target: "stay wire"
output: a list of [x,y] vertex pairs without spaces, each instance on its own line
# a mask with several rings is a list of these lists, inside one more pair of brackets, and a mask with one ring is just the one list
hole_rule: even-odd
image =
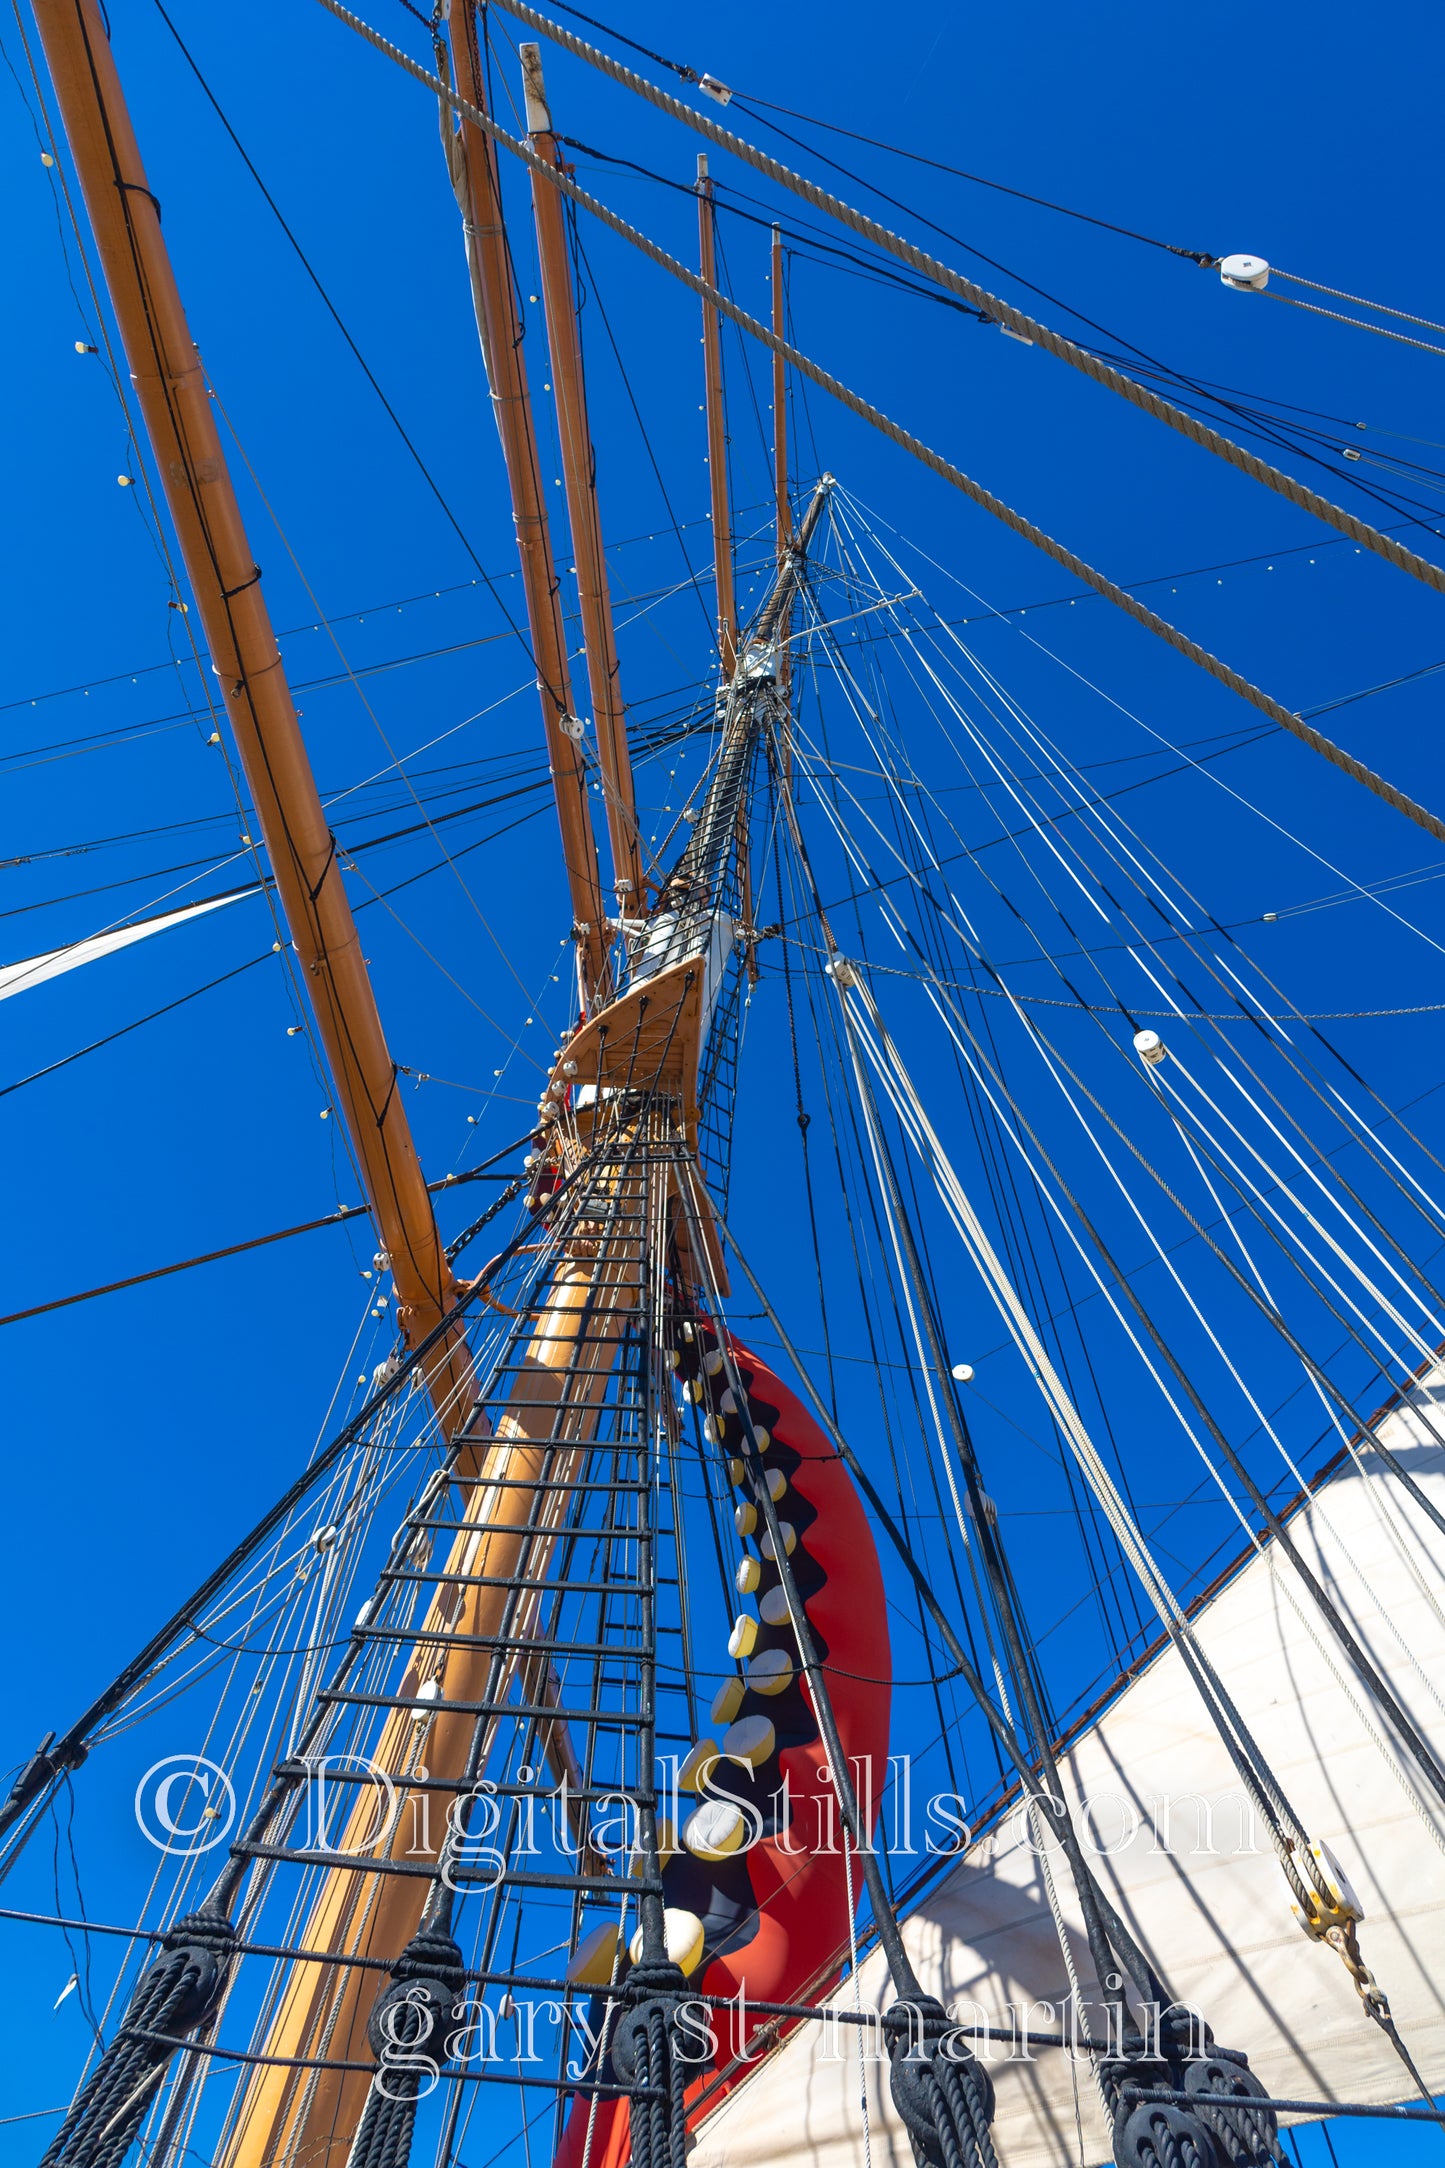
[[[695,111],[520,0],[497,0],[497,4],[615,81],[902,260],[929,279],[966,300],[1025,339],[1062,360],[1251,477],[1435,589],[1445,593],[1445,570],[1390,542],[1386,536],[1179,409],[1066,338],[1033,319],[722,126]],[[419,66],[333,0],[320,2],[386,51],[411,73]],[[663,252],[645,243],[654,260],[663,261]]]
[[[1037,1288],[1037,1313],[1049,1320],[1054,1353],[1072,1395],[1074,1388],[1061,1333],[1054,1324],[1057,1305],[1045,1292],[1044,1277],[1018,1185],[1013,1155],[1003,1151],[997,1121],[962,1064],[957,1047],[949,1045],[964,1102],[968,1107],[986,1178],[993,1195],[998,1223],[1017,1275]],[[1122,1668],[1123,1658],[1104,1595],[1110,1589],[1118,1605],[1120,1580],[1094,1559],[1089,1533],[1091,1525],[1097,1541],[1105,1526],[1097,1501],[1086,1491],[1090,1519],[1086,1522],[1077,1497],[1071,1458],[1064,1450],[1055,1425],[1057,1452],[1075,1515],[1082,1550],[1094,1583],[1103,1622]],[[1094,1389],[1094,1395],[1131,1509],[1135,1510],[1128,1474],[1096,1379],[1086,1340],[1080,1334],[1080,1344]],[[928,879],[912,821],[898,823],[897,846],[911,861],[916,879]],[[1077,1326],[1074,1302],[1065,1279],[1050,1216],[1044,1211],[1042,1221],[1066,1305]],[[939,926],[925,916],[921,930],[935,969],[946,970]],[[872,655],[868,656],[880,713],[887,689]],[[1122,1583],[1133,1598],[1136,1634],[1144,1624],[1133,1579],[1126,1575]],[[834,641],[839,668],[848,673],[847,653]],[[982,1026],[993,1045],[993,1025],[986,1011]],[[972,980],[975,970],[970,954],[965,958]],[[1120,1606],[1120,1627],[1131,1637]],[[1029,1172],[1039,1205],[1037,1177]]]
[[[479,108],[473,107],[337,0],[319,0],[322,6],[530,167],[540,173],[658,265],[775,352],[794,368],[1006,525],[1067,568],[1176,650],[1418,825],[1445,841],[1445,823],[1316,731],[1299,717],[1086,563],[766,327],[516,139]],[[1445,573],[1261,462],[1204,429],[1134,385],[1123,394],[1137,404],[1177,417],[1184,434],[1227,457],[1295,503],[1445,593]],[[518,0],[497,0],[512,12],[601,64],[602,58]],[[1038,339],[1104,383],[1111,377],[1072,344],[1033,324]],[[721,129],[715,139],[754,162],[764,156]],[[669,108],[677,103],[623,70],[623,78]],[[805,194],[813,188],[770,160],[766,166]],[[998,301],[991,305],[1024,327],[1033,322]],[[706,133],[714,124],[688,115]],[[946,283],[959,277],[937,266]]]

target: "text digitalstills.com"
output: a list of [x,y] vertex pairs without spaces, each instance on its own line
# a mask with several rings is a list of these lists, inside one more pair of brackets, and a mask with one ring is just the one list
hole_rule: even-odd
[[[302,1858],[431,1860],[440,1880],[459,1893],[495,1887],[510,1866],[540,1858],[578,1859],[580,1838],[608,1860],[621,1879],[623,1911],[633,1898],[640,1855],[637,1800],[627,1793],[594,1795],[583,1805],[565,1779],[551,1784],[524,1766],[504,1796],[486,1779],[463,1791],[415,1789],[429,1781],[424,1764],[399,1780],[363,1756],[323,1755],[309,1759],[297,1793],[288,1844]],[[496,2065],[563,2067],[569,2085],[605,2085],[609,2036],[621,2008],[615,1992],[467,1994],[441,2021],[425,1996],[402,1998],[381,2011],[377,2087],[411,2099],[430,2090],[445,2072]],[[1044,1811],[1022,1799],[975,1840],[962,1794],[916,1791],[909,1756],[892,1756],[880,1770],[854,1757],[851,1773],[861,1821],[891,1858],[969,1856],[980,1864],[1016,1849],[1036,1855],[1049,1841]],[[1259,1852],[1252,1804],[1239,1794],[1132,1797],[1110,1790],[1066,1803],[1084,1851],[1102,1859],[1141,1845],[1150,1854],[1195,1857]],[[830,1790],[795,1799],[786,1780],[763,1804],[732,1790],[716,1770],[691,1793],[679,1784],[680,1756],[657,1760],[657,1824],[686,1833],[688,1814],[710,1800],[734,1809],[744,1822],[738,1852],[765,1841],[785,1855],[852,1850]],[[203,1755],[173,1754],[152,1765],[135,1790],[135,1820],[149,1844],[183,1861],[225,1845],[239,1815],[235,1787],[223,1767]],[[985,2007],[967,1999],[948,2005],[959,2048],[991,2062],[1029,2060],[1045,2045],[1085,2057],[1123,2050],[1110,2039],[1122,2013],[1114,2002],[1084,2009],[1067,1997]],[[773,2046],[776,2024],[749,2002],[745,1987],[732,1998],[692,1996],[678,2006],[675,2053],[682,2062],[710,2068],[719,2058],[753,2061]],[[888,2020],[855,2002],[816,2008],[821,2060],[888,2063],[897,2052],[898,2010]],[[1146,2006],[1133,2014],[1148,2031],[1162,2014]]]
[[[443,1878],[472,1889],[500,1878],[510,1861],[553,1854],[576,1859],[580,1841],[624,1872],[639,1852],[638,1804],[632,1792],[577,1794],[564,1776],[553,1784],[524,1766],[502,1796],[491,1780],[430,1790],[424,1763],[399,1779],[364,1756],[328,1754],[307,1758],[293,1816],[291,1844],[304,1852],[437,1859]],[[849,1757],[860,1827],[874,1833],[872,1845],[892,1859],[969,1854],[983,1861],[1019,1847],[1038,1854],[1052,1818],[1041,1805],[1021,1798],[976,1841],[964,1796],[954,1791],[916,1792],[910,1756],[894,1755],[877,1768],[869,1757]],[[1108,1859],[1141,1847],[1156,1857],[1246,1857],[1262,1851],[1253,1805],[1243,1793],[1154,1795],[1106,1789],[1063,1801],[1048,1796],[1055,1815],[1063,1807],[1086,1855]],[[764,1841],[786,1856],[837,1855],[852,1845],[841,1825],[826,1763],[816,1770],[820,1790],[797,1798],[787,1777],[764,1801],[730,1788],[721,1762],[691,1790],[680,1785],[681,1756],[662,1755],[657,1764],[655,1811],[658,1823],[685,1835],[688,1817],[700,1803],[715,1802],[735,1811],[741,1826],[734,1850],[744,1853]],[[173,1754],[150,1766],[135,1791],[135,1821],[150,1844],[172,1856],[193,1857],[224,1844],[239,1812],[234,1787],[223,1767],[202,1754]]]

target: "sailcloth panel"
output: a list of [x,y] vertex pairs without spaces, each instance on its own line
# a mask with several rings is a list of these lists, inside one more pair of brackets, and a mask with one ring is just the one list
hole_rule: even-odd
[[0,967],[0,1000],[5,1000],[100,958],[108,956],[160,932],[258,892],[254,886],[215,897],[68,944],[62,948]]
[[[1127,1689],[1066,1756],[1064,1785],[1074,1802],[1090,1801],[1086,1828],[1105,1886],[1176,1996],[1203,2014],[1221,2044],[1242,2049],[1273,2097],[1380,2102],[1411,2097],[1408,2076],[1361,2005],[1340,1959],[1296,1926],[1280,1867],[1263,1830],[1252,1831],[1236,1774],[1176,1653],[1168,1649]],[[1371,1707],[1288,1563],[1271,1549],[1254,1557],[1199,1614],[1196,1631],[1311,1836],[1335,1852],[1366,1910],[1360,1945],[1432,2090],[1445,2087],[1445,1814],[1424,1804],[1424,1784]],[[997,2091],[996,2142],[1003,2168],[1079,2168],[1111,2157],[1107,2128],[1087,2062],[1041,2048],[1025,2061],[1007,2043],[1011,2007],[1025,2030],[1067,2030],[1068,1979],[1040,1862],[1015,1816],[972,1848],[906,1920],[905,1936],[923,1986],[970,2021],[1000,2024],[987,2055]],[[1373,1455],[1366,1475],[1347,1467],[1291,1523],[1297,1545],[1438,1756],[1445,1752],[1445,1541]],[[889,2097],[886,2064],[859,2053],[856,2029],[806,2024],[703,2124],[689,2168],[912,2168],[912,2150]],[[1440,1510],[1445,1510],[1445,1456],[1429,1434],[1445,1435],[1445,1365],[1379,1425],[1381,1436]],[[1057,1899],[1086,2005],[1098,1989],[1064,1861],[1052,1853]],[[863,2008],[885,2008],[893,1998],[880,1954],[862,1966],[857,1985]],[[855,1986],[847,1982],[835,2000],[851,2008]]]

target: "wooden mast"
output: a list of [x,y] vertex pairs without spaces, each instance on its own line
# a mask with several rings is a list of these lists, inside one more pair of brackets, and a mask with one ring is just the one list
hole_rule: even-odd
[[[590,1006],[604,979],[609,935],[580,744],[581,727],[574,712],[561,599],[541,478],[538,447],[523,351],[523,330],[503,219],[495,148],[482,130],[464,119],[454,126],[450,107],[442,109],[442,130],[454,187],[463,216],[476,319],[511,493],[529,627],[573,910],[584,1002]],[[484,111],[487,104],[472,0],[459,0],[450,13],[451,66],[458,95]]]
[[[619,912],[636,912],[643,902],[643,872],[632,775],[596,487],[596,462],[588,421],[582,351],[569,263],[561,192],[534,171],[532,197],[564,478],[592,700]],[[524,43],[520,48],[528,131],[533,150],[551,164],[560,158],[546,99],[539,46]]]
[[[608,1332],[596,1332],[599,1303],[618,1331],[641,1278],[636,1261],[605,1255],[560,1263],[491,1444],[466,1447],[467,1510],[411,1659],[415,1675],[434,1678],[442,1704],[475,1702],[484,1690],[495,1638],[506,1626],[507,1582],[527,1551],[529,1575],[542,1579],[550,1532],[564,1514],[569,1482],[592,1431],[609,1376]],[[444,138],[465,225],[475,308],[512,497],[527,605],[576,921],[582,994],[589,1009],[605,1001],[608,935],[583,765],[576,736],[564,628],[493,149],[484,133],[464,123],[456,134],[444,114]],[[341,2168],[371,2085],[368,2070],[305,2069],[308,2060],[369,2062],[368,2019],[383,1976],[374,1970],[297,1962],[291,1968],[267,2038],[276,2063],[251,2075],[225,2159],[226,2168]],[[394,1960],[418,1927],[430,1884],[420,1876],[367,1873],[366,1852],[394,1855],[406,1846],[414,1796],[407,1784],[423,1754],[429,1786],[461,1784],[474,1743],[474,1719],[450,1709],[420,1731],[413,1710],[403,1706],[386,1721],[373,1758],[396,1786],[392,1821],[378,1844],[371,1834],[372,1803],[358,1796],[339,1847],[360,1864],[332,1869],[323,1879],[302,1938],[307,1948]],[[577,355],[571,423],[563,419],[569,493],[602,766],[619,877],[641,884],[635,815]],[[468,3],[451,16],[452,63],[459,94],[478,105],[484,96],[474,14]],[[547,310],[561,410],[563,327],[575,334],[570,301],[559,311],[554,283]],[[591,1315],[595,1337],[582,1386],[567,1383]],[[563,1728],[555,1726],[552,1744],[567,1752]],[[533,1488],[551,1467],[545,1494]]]
[[[773,424],[777,554],[779,566],[786,560],[793,541],[789,485],[786,395],[786,366],[780,351],[773,350]],[[786,337],[782,237],[780,226],[772,226],[771,267],[772,330],[779,341]],[[791,649],[784,624],[778,660],[778,688],[785,704],[789,703],[791,679]],[[791,787],[792,753],[791,714],[790,704],[784,730],[784,786]]]
[[[774,467],[778,561],[782,562],[791,544],[791,512],[789,494],[786,404],[786,365],[780,352],[775,349],[773,355]],[[779,340],[785,339],[782,235],[780,226],[772,227],[771,268],[772,330]]]
[[[723,683],[731,681],[737,664],[738,624],[735,596],[719,315],[711,303],[703,301],[703,333],[707,432],[714,545],[719,659]],[[698,153],[697,164],[701,274],[709,286],[717,289],[714,201],[706,153]]]
[[[209,399],[204,370],[190,332],[100,11],[94,0],[36,0],[35,14],[129,366],[204,632],[367,1196],[395,1280],[399,1325],[413,1345],[431,1331],[458,1298],[434,1216],[341,875],[337,847],[320,800]],[[430,1378],[431,1393],[449,1430],[467,1413],[470,1366],[459,1332],[440,1351]]]

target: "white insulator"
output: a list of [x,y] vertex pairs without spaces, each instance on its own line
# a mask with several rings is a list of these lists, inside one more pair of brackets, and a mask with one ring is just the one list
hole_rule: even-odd
[[[797,1542],[796,1530],[789,1522],[780,1522],[779,1527],[783,1542],[784,1555],[791,1556]],[[776,1559],[772,1534],[769,1530],[761,1539],[761,1549],[765,1558],[772,1560]]]
[[786,1690],[793,1678],[793,1665],[786,1651],[780,1649],[764,1650],[754,1656],[747,1666],[746,1679],[749,1690],[767,1696],[774,1696]]
[[565,1977],[570,1984],[597,1987],[608,1985],[612,1980],[620,1937],[620,1927],[615,1923],[606,1923],[591,1932],[577,1945],[567,1965]]
[[742,1501],[734,1509],[734,1518],[735,1526],[740,1537],[747,1537],[756,1530],[758,1523],[758,1513],[756,1505],[749,1501]]
[[791,1615],[786,1591],[780,1585],[770,1589],[760,1600],[759,1609],[762,1620],[773,1628],[791,1624]]
[[734,1414],[738,1412],[736,1399],[731,1388],[726,1386],[718,1402],[720,1412],[724,1414]]
[[776,1745],[776,1731],[771,1719],[763,1715],[742,1717],[728,1728],[723,1740],[723,1753],[727,1758],[756,1769],[770,1757]]
[[575,1060],[567,1059],[562,1064],[562,1075],[570,1079],[577,1075],[577,1064]]
[[707,1353],[704,1359],[704,1368],[709,1376],[716,1376],[723,1370],[724,1360],[720,1351],[715,1349]]
[[1222,283],[1235,290],[1260,292],[1266,288],[1270,274],[1270,265],[1265,259],[1245,253],[1228,255],[1220,261],[1218,268]]
[[1167,1051],[1159,1034],[1151,1029],[1145,1028],[1135,1033],[1133,1041],[1135,1050],[1146,1065],[1156,1066],[1166,1059]]
[[365,1626],[371,1614],[373,1606],[373,1599],[368,1599],[361,1607],[354,1622],[354,1628],[359,1629]]
[[[433,1702],[439,1698],[441,1690],[439,1681],[434,1677],[423,1682],[418,1686],[415,1699],[422,1702]],[[413,1723],[419,1727],[430,1721],[425,1709],[413,1708],[411,1714]]]
[[707,1801],[693,1812],[684,1825],[682,1836],[683,1845],[695,1856],[707,1860],[721,1860],[742,1848],[747,1826],[739,1807],[730,1801],[714,1799]]
[[729,1656],[736,1662],[750,1657],[755,1645],[758,1631],[758,1619],[750,1614],[740,1614],[736,1620],[727,1645]]
[[775,1504],[781,1499],[787,1488],[787,1480],[781,1469],[775,1468],[767,1471],[765,1479],[769,1496]]
[[718,1745],[710,1737],[695,1744],[679,1767],[676,1784],[680,1790],[694,1792],[699,1790],[704,1779],[712,1774],[720,1757]]
[[[685,1974],[693,1972],[701,1961],[704,1945],[704,1927],[697,1915],[683,1909],[667,1907],[664,1912],[664,1939],[667,1959]],[[643,1949],[643,1931],[640,1927],[632,1938],[629,1949],[633,1964],[641,1964]]]
[[758,1588],[761,1578],[761,1565],[755,1557],[745,1556],[739,1563],[735,1576],[735,1586],[739,1594],[745,1595],[753,1593]]
[[975,1374],[973,1365],[964,1362],[960,1362],[952,1367],[951,1375],[957,1381],[963,1383],[971,1382]]
[[679,1350],[670,1348],[666,1352],[667,1369],[675,1372],[679,1367],[681,1358]]
[[744,1464],[741,1458],[734,1456],[729,1459],[728,1467],[730,1484],[735,1488],[740,1487],[744,1481],[745,1471]]
[[705,1436],[709,1442],[716,1444],[722,1442],[724,1431],[723,1423],[719,1417],[710,1413],[704,1419],[702,1428]]
[[735,1674],[724,1679],[711,1705],[710,1718],[714,1725],[725,1729],[736,1716],[743,1697],[744,1689],[742,1680]]

